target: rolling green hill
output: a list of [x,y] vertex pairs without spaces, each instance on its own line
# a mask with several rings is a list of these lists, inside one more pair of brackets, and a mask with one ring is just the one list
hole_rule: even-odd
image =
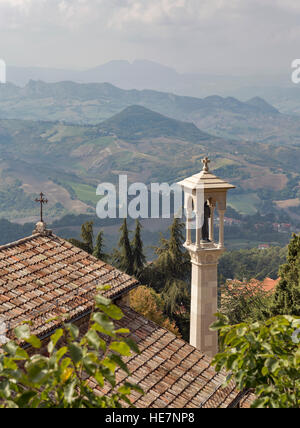
[[83,214],[94,214],[97,201],[96,190],[99,183],[107,181],[117,183],[119,174],[127,174],[130,182],[168,182],[172,183],[199,171],[202,167],[201,158],[208,153],[212,160],[212,169],[219,175],[238,185],[230,204],[242,212],[251,213],[275,200],[283,207],[288,200],[293,209],[293,215],[298,218],[296,207],[299,201],[299,168],[300,146],[281,146],[232,140],[213,137],[200,130],[193,124],[175,120],[136,105],[97,125],[78,125],[53,122],[10,120],[0,120],[0,207],[1,217],[22,223],[35,221],[37,210],[33,200],[40,191],[46,193],[50,203],[46,213],[51,220],[68,213]]
[[206,133],[202,132],[193,124],[175,120],[154,112],[141,106],[134,105],[129,107],[102,123],[99,128],[113,134],[122,139],[133,140],[138,140],[150,138],[160,138],[160,137],[184,139],[196,143],[205,140],[210,140],[212,137]]

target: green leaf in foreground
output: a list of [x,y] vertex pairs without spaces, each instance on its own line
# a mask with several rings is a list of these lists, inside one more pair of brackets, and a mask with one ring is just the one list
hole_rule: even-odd
[[[118,320],[123,317],[122,311],[105,298],[98,296],[96,304],[97,311],[91,317],[91,325],[87,332],[81,338],[79,328],[75,325],[62,323],[62,328],[57,329],[50,338],[46,349],[48,353],[39,354],[39,349],[44,345],[39,338],[31,334],[30,324],[25,323],[15,329],[17,343],[11,341],[4,345],[0,354],[0,408],[87,408],[122,407],[122,403],[132,406],[129,396],[136,387],[127,383],[116,388],[116,380],[115,373],[118,368],[122,370],[129,376],[130,372],[123,358],[131,355],[132,350],[137,348],[135,344],[126,337],[120,335],[129,334],[129,329],[117,329],[111,319]],[[106,396],[101,390],[108,382],[113,390],[111,396]],[[100,387],[96,392],[87,381],[88,377]],[[18,343],[30,345],[30,349],[26,352]]]

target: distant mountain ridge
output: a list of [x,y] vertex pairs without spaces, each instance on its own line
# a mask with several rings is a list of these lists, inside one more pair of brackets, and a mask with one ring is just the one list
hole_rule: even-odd
[[159,102],[163,101],[175,104],[179,110],[184,108],[190,113],[202,109],[208,109],[219,108],[232,111],[240,111],[241,108],[244,112],[254,113],[259,109],[261,112],[277,114],[279,111],[262,99],[258,97],[243,102],[233,97],[223,97],[215,95],[202,98],[178,96],[173,94],[149,90],[137,91],[139,90],[123,90],[109,83],[101,83],[79,84],[74,82],[68,81],[53,83],[46,83],[42,81],[31,81],[23,88],[12,84],[0,85],[0,102],[4,100],[9,100],[16,97],[25,98],[39,98],[41,99],[51,97],[59,99],[63,99],[66,97],[73,99],[89,100],[104,97],[118,97],[121,101],[125,99],[128,104],[136,102],[146,102],[147,97],[151,100]]
[[79,83],[97,83],[108,82],[122,87],[125,89],[139,88],[140,89],[151,88],[159,84],[162,91],[164,85],[177,84],[184,78],[184,74],[179,73],[170,67],[151,61],[145,60],[136,60],[132,62],[124,60],[113,60],[99,66],[84,70],[59,69],[55,68],[37,67],[20,67],[8,66],[7,74],[9,81],[18,85],[23,86],[27,84],[30,80],[41,80],[50,83],[62,81],[73,81]]
[[[50,83],[62,81],[73,81],[79,83],[100,83],[107,82],[124,89],[137,89],[141,90],[146,89],[175,93],[179,95],[188,96],[205,97],[216,93],[224,96],[228,96],[236,92],[241,88],[249,86],[262,88],[286,86],[290,76],[277,76],[267,75],[253,76],[221,75],[213,72],[178,72],[174,68],[152,61],[144,59],[138,59],[132,62],[124,60],[113,60],[99,66],[84,70],[61,69],[42,67],[17,67],[8,65],[7,75],[10,82],[23,86],[27,84],[30,80],[41,80]],[[259,92],[251,92],[248,98],[259,95]]]
[[247,101],[246,100],[246,104],[256,108],[257,110],[262,112],[263,113],[278,114],[279,112],[278,110],[267,102],[263,98],[259,97],[255,97],[251,99]]
[[251,99],[258,96],[270,103],[283,113],[290,114],[300,114],[300,93],[299,86],[292,85],[289,72],[279,76],[265,75],[255,76],[220,75],[213,73],[180,73],[170,67],[148,60],[136,60],[132,62],[121,60],[117,60],[86,70],[78,70],[35,67],[16,67],[8,65],[7,75],[8,81],[20,86],[25,86],[31,80],[51,83],[65,81],[71,81],[79,83],[100,83],[107,82],[123,89],[152,90],[173,93],[178,95],[203,98],[216,94],[225,97],[232,96],[242,100]]
[[244,141],[255,141],[279,144],[300,144],[300,124],[296,117],[284,115],[264,100],[257,97],[244,102],[232,97],[211,96],[204,98],[178,96],[171,93],[160,92],[149,90],[126,90],[118,88],[108,83],[80,84],[72,82],[47,83],[39,81],[30,81],[23,89],[12,84],[0,85],[0,118],[30,120],[61,121],[80,124],[95,124],[110,118],[124,109],[133,105],[138,105],[176,120],[191,122],[204,132],[223,138],[233,138]]

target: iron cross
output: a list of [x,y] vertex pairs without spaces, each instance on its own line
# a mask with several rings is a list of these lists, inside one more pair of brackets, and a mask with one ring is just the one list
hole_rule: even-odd
[[40,198],[35,200],[35,202],[40,203],[40,210],[41,222],[43,222],[43,205],[48,203],[48,200],[43,197],[46,196],[42,193],[40,193]]
[[204,166],[203,170],[207,172],[209,171],[209,165],[211,162],[209,158],[207,157],[205,157],[202,161],[202,162],[204,165]]

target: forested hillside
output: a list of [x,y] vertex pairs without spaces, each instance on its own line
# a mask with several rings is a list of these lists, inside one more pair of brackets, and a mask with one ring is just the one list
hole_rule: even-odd
[[0,165],[0,211],[2,217],[24,223],[34,221],[36,210],[33,200],[41,190],[46,193],[50,202],[47,210],[50,221],[68,213],[83,214],[93,214],[97,203],[96,188],[102,182],[117,183],[119,174],[127,174],[129,182],[167,182],[172,183],[198,172],[202,167],[201,158],[209,153],[212,161],[211,166],[214,173],[230,181],[238,187],[230,196],[229,203],[238,211],[244,214],[252,214],[260,210],[264,212],[272,211],[273,206],[290,212],[295,221],[299,221],[299,170],[300,146],[285,145],[281,147],[270,144],[252,143],[214,137],[197,128],[194,124],[175,120],[139,106],[131,106],[115,116],[94,126],[84,126],[54,122],[7,120],[0,120],[0,148],[1,152]]

